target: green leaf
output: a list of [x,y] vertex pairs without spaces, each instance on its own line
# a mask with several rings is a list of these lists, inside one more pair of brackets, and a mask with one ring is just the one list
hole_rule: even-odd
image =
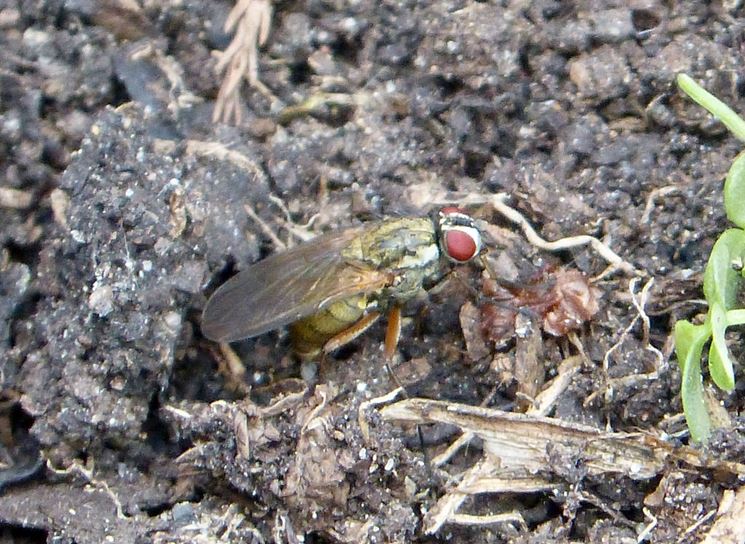
[[728,326],[745,325],[745,309],[737,309],[735,310],[729,310],[727,313],[727,320]]
[[698,84],[686,74],[679,74],[676,79],[679,87],[682,90],[692,99],[707,110],[719,120],[741,141],[745,141],[745,122],[734,111],[721,101]]
[[739,154],[734,161],[727,175],[724,186],[724,202],[727,218],[733,223],[742,229],[745,229],[745,151]]
[[705,442],[709,437],[711,430],[711,422],[704,396],[700,364],[703,348],[710,335],[710,329],[708,322],[702,325],[696,325],[684,320],[676,322],[674,330],[675,346],[678,362],[681,368],[681,397],[684,411],[692,439],[696,442]]
[[[741,152],[735,160],[727,175],[724,188],[724,204],[727,218],[740,228],[729,229],[722,233],[713,248],[704,272],[704,293],[710,308],[705,323],[697,326],[685,321],[678,321],[675,325],[675,347],[682,374],[681,395],[685,414],[693,440],[699,442],[707,439],[713,423],[706,406],[700,367],[702,350],[711,336],[708,361],[711,378],[719,388],[729,391],[735,386],[733,366],[726,343],[726,331],[729,326],[745,324],[745,309],[737,308],[738,294],[745,272],[743,265],[745,258],[745,176],[745,152]],[[725,104],[705,90],[685,74],[678,74],[677,81],[679,87],[695,101],[706,109],[724,124],[740,140],[745,141],[745,121]]]
[[731,391],[735,386],[733,365],[729,355],[725,337],[726,328],[728,326],[726,310],[718,304],[710,305],[709,318],[711,324],[712,342],[709,352],[709,369],[711,377],[715,384],[720,388],[727,391]]
[[741,229],[728,229],[720,235],[712,250],[704,275],[704,292],[710,307],[707,320],[711,326],[712,342],[709,352],[709,369],[713,382],[722,389],[729,391],[734,388],[734,377],[733,364],[729,356],[725,335],[727,327],[733,324],[728,319],[728,310],[733,310],[737,303],[737,296],[742,276],[733,266],[733,262],[742,260],[742,256],[745,251],[745,232]]
[[737,292],[742,276],[733,266],[733,261],[742,260],[745,250],[745,232],[741,229],[728,229],[720,235],[713,248],[704,273],[704,295],[711,306],[718,304],[726,310],[734,309],[737,299]]

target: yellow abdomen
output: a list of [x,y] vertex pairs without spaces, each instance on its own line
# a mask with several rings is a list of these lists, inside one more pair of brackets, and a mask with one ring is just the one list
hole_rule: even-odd
[[309,359],[318,355],[329,340],[355,324],[364,314],[368,304],[367,295],[361,294],[335,302],[317,313],[295,322],[291,325],[290,330],[293,347],[298,356],[304,359]]

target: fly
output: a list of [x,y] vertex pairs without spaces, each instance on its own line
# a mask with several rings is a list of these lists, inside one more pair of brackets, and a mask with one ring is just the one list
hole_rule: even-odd
[[390,312],[385,352],[388,358],[393,355],[400,331],[400,306],[443,277],[449,263],[467,263],[481,252],[481,234],[472,217],[457,208],[448,207],[427,218],[392,218],[323,235],[284,252],[273,255],[245,269],[218,288],[208,301],[203,313],[202,330],[207,338],[221,342],[230,342],[256,336],[289,324],[294,351],[303,359],[310,359],[322,353],[328,353],[351,341],[368,328],[386,311]]

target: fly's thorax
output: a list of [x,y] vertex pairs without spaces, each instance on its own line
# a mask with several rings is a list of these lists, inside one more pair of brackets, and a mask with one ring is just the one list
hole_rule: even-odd
[[428,283],[434,282],[440,274],[441,264],[441,254],[433,222],[428,218],[395,218],[380,223],[377,227],[366,232],[343,253],[346,258],[361,261],[379,270],[390,272],[393,278],[392,283],[376,296],[370,297],[379,301],[384,308],[391,299],[402,302],[414,297]]
[[434,225],[429,218],[397,218],[387,220],[380,223],[375,227],[363,232],[356,241],[343,251],[343,256],[352,260],[359,260],[378,269],[396,270],[406,268],[413,268],[421,266],[427,261],[439,259],[439,250]]

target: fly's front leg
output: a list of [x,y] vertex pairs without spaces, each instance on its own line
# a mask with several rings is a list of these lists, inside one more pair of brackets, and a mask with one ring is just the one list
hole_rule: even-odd
[[451,280],[455,280],[469,292],[474,297],[478,295],[478,290],[476,289],[461,276],[456,269],[451,269],[434,283],[435,284],[427,289],[428,295],[436,295],[442,293]]

